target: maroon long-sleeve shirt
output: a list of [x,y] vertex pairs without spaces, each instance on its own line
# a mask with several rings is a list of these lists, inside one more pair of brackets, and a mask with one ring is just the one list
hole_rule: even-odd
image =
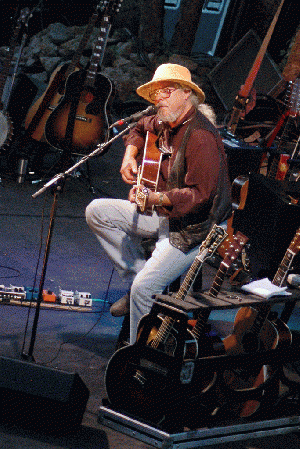
[[171,155],[163,155],[157,189],[157,190],[164,193],[172,203],[172,206],[169,217],[181,217],[194,211],[201,212],[202,207],[207,214],[207,204],[211,203],[212,199],[216,192],[217,187],[220,163],[220,147],[225,160],[225,154],[221,138],[209,131],[200,127],[192,130],[185,149],[185,168],[184,187],[167,190],[167,181],[172,167],[185,132],[190,120],[196,114],[193,107],[185,116],[177,127],[171,128],[166,124],[161,123],[156,116],[143,117],[124,139],[125,145],[131,144],[137,147],[139,151],[139,157],[142,158],[145,141],[146,132],[149,131],[154,134],[158,134],[162,129],[162,137],[163,145],[172,151]]

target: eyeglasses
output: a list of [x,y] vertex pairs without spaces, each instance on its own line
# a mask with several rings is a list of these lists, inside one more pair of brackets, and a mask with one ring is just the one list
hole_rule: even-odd
[[149,98],[154,101],[157,97],[158,96],[159,96],[163,99],[165,99],[169,98],[174,91],[178,89],[174,87],[170,88],[166,87],[167,88],[162,88],[156,89],[149,94]]

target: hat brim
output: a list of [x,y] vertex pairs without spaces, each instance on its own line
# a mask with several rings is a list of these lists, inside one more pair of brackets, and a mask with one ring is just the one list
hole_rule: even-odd
[[198,97],[201,104],[205,101],[205,95],[203,91],[195,83],[187,81],[185,81],[181,79],[175,79],[173,78],[169,80],[165,79],[156,79],[155,81],[151,81],[142,85],[138,87],[136,91],[138,95],[150,102],[154,104],[154,101],[150,99],[149,95],[151,91],[155,90],[155,86],[159,86],[159,85],[162,81],[164,82],[169,81],[173,83],[177,83],[184,87],[186,87],[192,90]]

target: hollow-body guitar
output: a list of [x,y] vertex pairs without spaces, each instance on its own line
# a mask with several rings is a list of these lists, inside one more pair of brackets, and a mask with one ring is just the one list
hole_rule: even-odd
[[64,95],[58,105],[50,115],[46,122],[45,131],[45,136],[48,143],[54,147],[65,151],[69,151],[75,155],[85,155],[89,153],[100,143],[106,140],[106,136],[109,125],[108,121],[108,104],[114,89],[113,84],[109,78],[100,72],[109,33],[110,32],[112,15],[117,11],[120,4],[120,0],[110,0],[107,6],[101,22],[99,34],[87,69],[73,72],[68,78]]
[[[261,350],[267,350],[284,347],[290,345],[292,340],[292,335],[287,325],[280,318],[269,319],[269,315],[271,307],[266,301],[256,308],[252,307],[243,307],[239,309],[235,317],[233,333],[224,339],[223,343],[227,354],[231,355],[243,353],[254,353]],[[272,367],[265,365],[261,367],[254,365],[248,369],[243,368],[228,370],[225,374],[225,381],[230,387],[236,391],[243,391],[261,389],[267,379],[271,376],[273,371]],[[272,281],[273,284],[279,287],[283,285],[295,255],[299,252],[300,246],[300,227],[291,242],[284,256]],[[246,417],[250,416],[256,412],[260,406],[261,401],[253,399],[243,402],[239,411],[239,417]],[[279,385],[275,386],[275,388],[279,389]]]

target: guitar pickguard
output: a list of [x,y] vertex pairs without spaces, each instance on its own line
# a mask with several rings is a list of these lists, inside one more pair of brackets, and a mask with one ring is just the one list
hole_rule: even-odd
[[46,123],[45,134],[48,143],[54,147],[63,150],[69,147],[72,153],[82,155],[87,154],[93,150],[97,145],[105,140],[106,132],[108,128],[108,118],[106,109],[108,101],[113,91],[113,87],[111,81],[101,74],[97,74],[97,81],[94,88],[82,90],[84,85],[85,73],[83,70],[70,75],[67,83],[65,95],[59,104],[51,114]]

